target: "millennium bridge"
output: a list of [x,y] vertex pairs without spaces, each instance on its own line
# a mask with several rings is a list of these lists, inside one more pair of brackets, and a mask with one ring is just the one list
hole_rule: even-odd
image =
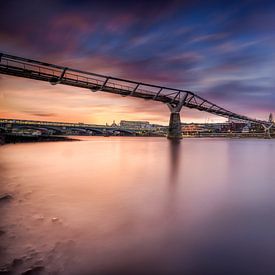
[[267,121],[250,118],[246,116],[235,113],[217,105],[191,91],[150,84],[146,83],[108,76],[57,65],[7,54],[0,53],[0,73],[8,75],[27,78],[36,80],[45,81],[53,85],[61,84],[88,89],[92,92],[105,92],[124,96],[128,96],[161,102],[167,104],[170,110],[170,118],[168,132],[168,138],[177,139],[182,137],[180,113],[183,107],[195,109],[228,118],[259,124],[264,128],[266,137],[270,137],[270,130],[274,123],[273,121]]

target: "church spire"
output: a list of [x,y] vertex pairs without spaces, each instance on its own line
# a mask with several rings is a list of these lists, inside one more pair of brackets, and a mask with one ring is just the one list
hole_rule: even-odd
[[274,122],[273,115],[274,114],[270,113],[269,118],[269,122]]

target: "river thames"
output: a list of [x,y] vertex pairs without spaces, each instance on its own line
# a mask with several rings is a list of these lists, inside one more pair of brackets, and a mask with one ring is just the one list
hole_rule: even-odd
[[92,137],[82,141],[66,142],[53,142],[5,145],[0,147],[0,194],[5,193],[10,194],[13,198],[0,202],[1,228],[0,266],[9,265],[15,275],[35,267],[42,274],[207,274],[216,275],[262,274],[267,275],[275,273],[275,140],[253,139],[184,139],[179,142],[171,142],[164,138],[108,137]]

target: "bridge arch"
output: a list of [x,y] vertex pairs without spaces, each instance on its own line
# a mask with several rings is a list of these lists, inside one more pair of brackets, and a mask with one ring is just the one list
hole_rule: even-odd
[[15,129],[28,129],[39,130],[45,132],[49,132],[51,130],[55,132],[53,133],[59,134],[63,134],[64,132],[62,130],[54,128],[55,127],[43,127],[28,125],[19,125],[21,126],[16,126],[12,128]]
[[86,130],[94,132],[98,134],[104,135],[102,134],[104,134],[104,130],[103,129],[101,130],[102,129],[92,128],[85,128]]
[[136,132],[134,131],[123,129],[117,128],[119,129],[112,129],[111,132],[115,132],[124,133],[132,136],[136,135]]
[[5,133],[6,131],[7,130],[3,127],[0,127],[0,133]]

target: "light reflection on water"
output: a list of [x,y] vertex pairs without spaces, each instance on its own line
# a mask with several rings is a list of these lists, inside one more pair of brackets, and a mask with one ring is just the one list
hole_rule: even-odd
[[1,236],[0,264],[11,262],[15,258],[23,258],[23,264],[17,268],[18,272],[37,264],[45,266],[45,274],[55,271],[62,274],[245,274],[275,274],[275,264],[273,260],[275,253],[275,202],[274,198],[275,192],[275,140],[184,139],[180,142],[172,142],[162,138],[103,137],[93,137],[87,141],[5,145],[0,148],[0,172],[1,192],[11,193],[14,197],[13,201],[1,203],[1,230],[7,232]]

